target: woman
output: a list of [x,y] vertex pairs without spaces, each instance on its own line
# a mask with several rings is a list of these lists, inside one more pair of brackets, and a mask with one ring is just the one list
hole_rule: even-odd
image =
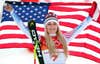
[[[47,14],[44,22],[45,28],[45,35],[44,36],[40,36],[40,40],[41,44],[40,42],[41,46],[42,52],[45,64],[65,64],[66,59],[68,54],[67,43],[64,37],[61,32],[59,27],[59,23],[55,14],[51,12]],[[11,11],[11,14],[15,21],[21,25],[21,27],[19,26],[21,29],[22,27],[25,28],[25,26],[20,24],[22,24],[22,22],[17,22],[22,20],[18,18],[14,12],[13,8],[9,5],[5,7],[5,10],[9,11],[10,13]],[[26,27],[26,31],[29,31],[27,29]]]
[[43,52],[44,60],[46,63],[47,64],[64,64],[68,54],[67,45],[67,43],[59,28],[59,23],[57,19],[56,15],[51,12],[49,12],[46,17],[45,22],[44,20],[45,30],[45,35],[43,36],[41,36],[40,40],[41,44],[41,48]]

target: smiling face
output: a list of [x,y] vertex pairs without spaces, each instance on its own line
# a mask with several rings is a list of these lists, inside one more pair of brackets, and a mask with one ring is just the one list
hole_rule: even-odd
[[49,34],[56,34],[58,26],[56,22],[50,21],[52,22],[48,22],[46,25],[46,29]]

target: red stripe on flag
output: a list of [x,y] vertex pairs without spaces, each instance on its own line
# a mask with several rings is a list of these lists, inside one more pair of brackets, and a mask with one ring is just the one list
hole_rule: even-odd
[[77,15],[60,15],[56,17],[59,19],[76,19],[82,21],[86,18],[87,17],[85,17],[81,15],[75,14]]
[[24,43],[12,42],[12,43],[0,44],[0,49],[5,48],[28,48],[33,49],[34,48],[32,44],[33,43]]
[[100,38],[97,37],[89,34],[87,34],[87,38],[88,38],[97,42],[100,44]]
[[59,11],[68,12],[72,12],[75,11],[73,12],[78,11],[84,11],[88,12],[90,10],[88,9],[80,9],[68,7],[56,6],[50,6],[49,9],[52,10],[58,11],[59,9]]
[[68,5],[68,6],[72,5],[73,7],[73,5],[84,6],[91,6],[92,3],[78,3],[80,2],[76,3],[78,2],[73,3],[75,2],[70,3],[58,2],[54,2],[50,5],[52,6],[56,6],[57,4],[57,6],[62,5],[66,5],[64,6]]
[[84,42],[77,42],[79,43],[75,42],[70,42],[69,46],[73,46],[80,47],[84,47]]
[[100,63],[100,58],[98,58],[92,55],[82,52],[73,51],[69,51],[69,54],[75,56],[86,58],[94,61]]
[[100,48],[97,47],[87,43],[86,42],[84,47],[91,50],[100,54]]
[[37,32],[38,31],[42,31],[43,33],[44,29],[45,28],[40,27],[36,27]]
[[96,41],[100,44],[100,38],[97,37],[89,34],[81,34],[76,37],[77,38],[86,38]]
[[11,38],[18,38],[25,39],[29,37],[27,37],[23,34],[2,34],[1,36],[0,34],[0,39],[4,39]]
[[13,25],[3,25],[5,26],[1,26],[0,29],[1,30],[19,30],[19,28],[17,26]]
[[87,43],[88,42],[77,42],[79,43],[75,42],[72,42],[68,45],[70,46],[77,47],[81,47],[89,49],[100,54],[100,50],[99,52],[100,49],[97,47]]
[[20,1],[27,2],[39,2],[39,0],[22,0]]
[[89,29],[94,31],[98,33],[100,33],[100,28],[97,27],[92,25],[89,25],[86,29],[86,30]]
[[74,28],[77,26],[76,24],[67,22],[59,22],[60,25],[63,26]]

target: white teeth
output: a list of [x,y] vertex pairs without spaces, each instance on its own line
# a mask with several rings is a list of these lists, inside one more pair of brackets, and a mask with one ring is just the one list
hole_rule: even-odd
[[51,28],[53,29],[49,29],[51,30],[55,30],[55,28]]

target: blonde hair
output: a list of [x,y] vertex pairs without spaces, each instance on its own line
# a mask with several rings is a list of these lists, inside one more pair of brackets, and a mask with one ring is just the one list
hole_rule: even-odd
[[[49,50],[50,54],[51,57],[53,54],[57,54],[57,50],[56,50],[54,42],[50,36],[49,35],[49,34],[45,28],[45,36],[46,44]],[[68,53],[68,50],[66,41],[61,32],[58,25],[56,26],[58,26],[56,34],[57,34],[57,36],[58,40],[62,43],[65,56],[67,57]]]

